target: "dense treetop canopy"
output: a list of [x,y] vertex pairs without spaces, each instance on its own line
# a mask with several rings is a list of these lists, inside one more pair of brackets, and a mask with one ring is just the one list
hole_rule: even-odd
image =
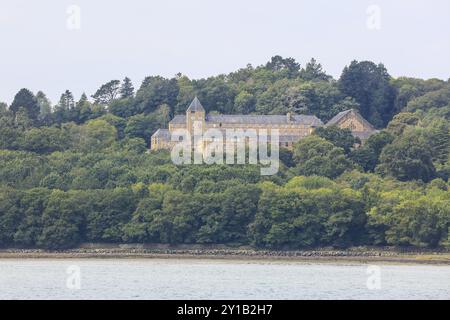
[[[159,76],[149,76],[135,89],[130,79],[108,81],[92,94],[92,100],[85,94],[78,98],[67,89],[54,106],[42,91],[34,93],[27,89],[20,89],[10,106],[0,102],[0,246],[39,247],[53,249],[74,247],[83,242],[222,243],[232,245],[250,245],[263,248],[299,248],[325,246],[345,247],[354,245],[449,246],[450,210],[449,178],[450,174],[450,82],[434,79],[392,78],[384,66],[368,61],[353,61],[343,71],[339,80],[330,77],[314,59],[303,65],[293,59],[275,56],[265,65],[254,67],[250,65],[229,74],[194,80],[181,74],[169,79]],[[280,150],[281,167],[277,176],[261,177],[259,167],[252,165],[233,165],[175,166],[166,151],[148,152],[151,133],[163,127],[177,114],[181,114],[196,95],[208,112],[230,114],[313,114],[326,122],[342,110],[356,109],[380,130],[359,148],[354,148],[359,142],[348,131],[333,127],[322,128],[297,143],[292,150]]]

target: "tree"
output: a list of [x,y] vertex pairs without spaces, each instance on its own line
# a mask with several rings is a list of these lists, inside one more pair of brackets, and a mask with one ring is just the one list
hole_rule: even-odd
[[72,110],[75,106],[75,102],[74,97],[71,91],[67,90],[61,95],[58,106],[61,110]]
[[443,108],[450,105],[450,85],[448,84],[438,90],[431,91],[427,93],[409,101],[405,109],[409,112],[414,112],[418,110],[427,111],[434,108],[438,109]]
[[131,81],[128,77],[125,77],[122,84],[120,88],[120,98],[123,99],[130,98],[134,96],[134,89],[133,85]]
[[39,128],[33,128],[25,132],[21,144],[21,148],[28,151],[40,153],[40,154],[49,153],[57,151],[62,151],[68,148],[70,139],[63,131],[57,128],[53,127],[43,127]]
[[354,145],[361,142],[359,139],[354,137],[350,129],[342,129],[336,126],[331,126],[329,127],[320,127],[314,130],[314,134],[332,143],[337,147],[343,148],[346,154],[350,152]]
[[54,190],[50,196],[42,217],[42,232],[38,238],[38,245],[48,249],[62,249],[71,248],[77,245],[83,238],[81,232],[81,228],[84,223],[85,214],[91,211],[92,202],[88,200],[88,194],[79,191],[65,192],[58,190]]
[[178,74],[176,78],[179,90],[177,97],[177,102],[174,108],[174,114],[181,114],[185,113],[187,108],[196,95],[196,91],[194,87],[194,83],[186,75]]
[[318,175],[331,178],[335,178],[341,174],[346,170],[351,169],[351,162],[345,157],[344,150],[335,146],[324,139],[317,136],[309,136],[294,144],[294,159],[296,163],[296,167],[293,170],[295,174],[306,175]]
[[201,79],[195,82],[195,87],[199,98],[205,108],[206,112],[216,111],[220,113],[227,114],[231,114],[233,109],[236,92],[232,85],[228,81],[224,75],[219,76],[206,79]]
[[220,210],[210,210],[202,213],[210,213],[204,217],[205,222],[199,231],[199,236],[203,242],[222,243],[235,243],[244,244],[248,242],[247,238],[248,226],[253,220],[256,213],[257,205],[259,197],[259,188],[252,185],[238,185],[238,186],[227,188],[220,197]]
[[30,90],[24,88],[19,91],[15,96],[13,101],[9,109],[15,114],[22,108],[31,121],[37,120],[40,112],[40,107],[38,101],[34,95]]
[[160,105],[165,104],[169,105],[172,111],[176,104],[177,98],[179,91],[178,83],[176,79],[166,79],[162,77],[156,76],[158,77],[146,77],[143,82],[141,86],[137,92],[135,102],[138,107],[139,112],[142,112],[147,114],[152,112],[156,110]]
[[47,97],[42,91],[40,91],[36,94],[36,98],[40,108],[40,112],[38,117],[39,121],[47,125],[49,125],[51,121],[51,117],[52,109],[50,100]]
[[120,84],[120,80],[112,80],[101,86],[92,97],[93,98],[95,103],[108,105],[109,104],[114,100],[115,100],[117,96],[121,90]]
[[120,242],[123,236],[122,230],[125,224],[130,221],[136,206],[135,199],[131,189],[119,188],[111,190],[104,190],[96,192],[94,196],[95,203],[93,205],[92,210],[86,215],[86,236],[88,241],[95,242]]
[[4,247],[13,244],[14,240],[14,235],[16,231],[18,225],[21,218],[21,214],[19,206],[20,196],[19,192],[16,190],[8,188],[0,188],[0,246]]
[[317,62],[313,57],[300,72],[300,78],[301,78],[307,81],[328,81],[332,79],[332,77],[328,75],[323,71],[321,63],[317,63]]
[[364,231],[365,221],[364,205],[357,193],[349,190],[343,191],[325,187],[311,190],[296,188],[291,185],[284,188],[271,185],[263,185],[263,191],[259,200],[257,213],[254,221],[250,226],[250,236],[254,245],[265,247],[286,248],[294,248],[313,247],[318,245],[347,246],[360,243]]
[[436,174],[436,170],[433,164],[432,158],[433,159],[430,147],[426,142],[421,131],[414,130],[410,130],[402,136],[397,138],[390,144],[384,148],[380,156],[380,163],[377,168],[377,172],[394,177],[402,181],[415,180],[420,180],[427,182],[433,179]]
[[342,96],[337,87],[334,83],[325,82],[308,82],[297,85],[291,85],[288,83],[281,83],[282,86],[280,96],[281,103],[277,103],[277,105],[283,104],[284,108],[280,110],[276,108],[277,113],[282,112],[282,113],[291,112],[297,114],[313,114],[325,121],[334,116],[337,110],[341,111],[338,105],[342,98]]
[[392,134],[385,130],[384,130],[370,136],[365,145],[370,148],[373,149],[378,158],[381,153],[383,148],[387,145],[393,142],[394,138]]
[[403,112],[394,116],[394,117],[389,123],[386,130],[396,136],[401,135],[408,126],[415,126],[419,124],[420,120],[420,118],[415,114],[407,112]]
[[428,124],[426,134],[428,138],[428,143],[430,147],[432,154],[433,161],[441,165],[445,164],[449,160],[450,150],[450,126],[448,121],[441,119],[437,119]]
[[0,116],[6,115],[8,110],[8,107],[6,103],[0,102]]
[[396,106],[395,108],[396,112],[400,112],[405,109],[411,101],[415,105],[413,109],[417,107],[421,107],[421,102],[417,103],[412,101],[416,100],[416,98],[423,96],[431,92],[436,91],[442,89],[446,86],[446,82],[438,79],[434,79],[424,80],[421,79],[401,77],[391,80],[391,83],[397,90]]
[[447,191],[435,187],[430,184],[425,188],[412,188],[415,184],[402,184],[399,189],[399,183],[395,189],[387,190],[389,188],[385,181],[381,186],[384,190],[377,194],[368,215],[369,218],[367,228],[375,244],[403,246],[434,247],[448,243],[448,234],[450,223],[450,205]]
[[235,97],[234,104],[234,109],[236,113],[243,114],[247,114],[253,112],[255,108],[256,100],[254,96],[246,91],[242,91]]
[[90,121],[81,127],[79,148],[84,151],[90,152],[97,150],[101,150],[111,146],[115,142],[117,138],[117,132],[116,128],[104,120],[96,119]]
[[161,127],[161,123],[156,118],[154,114],[147,115],[139,114],[128,118],[124,132],[127,137],[135,137],[144,139],[148,143],[150,143],[150,137],[155,131]]
[[74,97],[71,91],[67,90],[61,95],[58,105],[56,105],[55,110],[53,116],[56,122],[57,123],[61,123],[65,122],[76,121],[78,117],[77,118],[77,113],[75,109],[75,102]]
[[37,245],[38,239],[42,232],[42,215],[47,205],[51,190],[43,188],[36,188],[34,189],[26,190],[20,198],[20,205],[21,219],[17,226],[17,230],[14,235],[14,242],[19,245],[26,247],[33,247]]
[[284,58],[278,55],[272,57],[270,61],[266,64],[266,68],[273,71],[278,72],[285,72],[288,77],[291,78],[298,76],[300,68],[300,64],[295,61],[295,59],[291,58]]
[[77,123],[77,124],[81,124],[86,122],[99,116],[101,115],[95,113],[93,105],[89,102],[87,95],[83,93],[80,98],[78,102],[76,103],[74,112],[73,113],[73,119],[71,119]]
[[395,138],[387,131],[384,130],[370,136],[363,146],[352,151],[349,156],[353,162],[359,165],[367,172],[373,172],[378,164],[380,155],[384,147],[392,142]]
[[134,98],[130,97],[131,98],[122,99],[118,99],[111,102],[108,106],[108,111],[112,114],[119,117],[126,118],[139,114],[138,106],[136,104],[134,100]]
[[369,147],[365,146],[364,147],[358,148],[352,151],[349,156],[352,161],[356,164],[360,166],[366,172],[372,172],[375,168],[378,163],[378,159],[377,155],[373,149]]
[[394,88],[390,83],[391,78],[383,64],[377,65],[369,61],[361,61],[363,62],[352,61],[350,65],[345,67],[338,83],[341,91],[344,95],[352,97],[359,103],[361,115],[378,128],[387,124],[394,114],[396,93]]
[[21,107],[15,114],[15,126],[20,129],[25,130],[29,129],[34,126],[35,121],[29,117],[29,113],[27,111],[24,107]]

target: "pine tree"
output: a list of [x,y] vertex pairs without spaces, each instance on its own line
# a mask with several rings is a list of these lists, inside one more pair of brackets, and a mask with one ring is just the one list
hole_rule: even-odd
[[70,110],[74,108],[75,106],[75,101],[72,93],[68,90],[66,90],[61,96],[59,103],[59,108],[65,110]]
[[450,128],[447,121],[439,119],[434,121],[431,125],[431,128],[429,140],[429,144],[432,151],[433,161],[443,164],[447,161],[450,149],[450,134],[449,130]]
[[128,98],[133,96],[134,94],[134,88],[131,81],[128,77],[125,77],[123,81],[123,83],[120,89],[120,94],[122,99]]
[[33,93],[29,90],[24,88],[19,91],[16,95],[13,102],[10,107],[10,110],[15,114],[18,112],[20,108],[23,108],[26,113],[28,117],[31,121],[37,120],[40,112],[40,107],[36,98]]
[[38,102],[40,109],[40,111],[38,119],[42,122],[46,124],[49,124],[50,119],[52,110],[50,101],[45,94],[41,91],[40,91],[36,94],[36,98]]

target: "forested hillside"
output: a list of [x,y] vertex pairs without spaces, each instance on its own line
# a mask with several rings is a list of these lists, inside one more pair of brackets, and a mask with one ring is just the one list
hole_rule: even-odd
[[[448,179],[450,175],[450,82],[436,79],[392,78],[382,64],[352,61],[343,71],[339,79],[328,76],[314,59],[302,66],[293,59],[275,56],[267,64],[256,67],[249,65],[230,74],[195,80],[180,74],[170,80],[156,75],[147,77],[136,91],[130,79],[108,81],[89,97],[85,93],[77,100],[68,89],[54,106],[42,91],[35,93],[21,88],[10,105],[0,104],[0,247],[72,248],[83,242],[221,243],[233,245],[248,244],[261,248],[299,248],[325,246],[386,245],[427,247],[450,246],[450,195]],[[258,167],[250,165],[210,166],[175,166],[166,151],[147,153],[151,135],[157,128],[166,127],[172,116],[185,112],[187,106],[197,94],[207,112],[230,114],[314,114],[325,122],[341,111],[354,108],[381,131],[371,137],[363,147],[354,150],[355,140],[349,131],[333,128],[322,128],[296,144],[293,151],[281,150],[282,165],[277,176],[262,177]]]

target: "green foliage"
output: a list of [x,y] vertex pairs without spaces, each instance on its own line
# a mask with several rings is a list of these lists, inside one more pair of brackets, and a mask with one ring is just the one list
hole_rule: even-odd
[[[135,95],[130,79],[109,81],[97,91],[92,103],[84,93],[77,102],[69,89],[64,92],[58,104],[53,106],[42,91],[35,96],[27,89],[20,90],[10,107],[0,102],[0,247],[13,247],[59,249],[76,247],[83,242],[127,242],[250,245],[260,248],[300,248],[321,246],[388,245],[427,247],[450,245],[449,133],[450,103],[447,82],[435,79],[391,78],[384,67],[370,62],[353,62],[344,71],[339,81],[334,81],[314,58],[302,68],[294,59],[275,56],[266,64],[255,67],[249,65],[234,72],[192,81],[181,73],[170,79],[157,76],[146,78]],[[292,150],[281,148],[280,153],[281,166],[278,175],[263,178],[257,165],[231,165],[175,166],[168,151],[148,151],[150,136],[159,128],[166,128],[174,114],[184,114],[187,106],[197,94],[209,113],[280,114],[293,113],[314,114],[325,122],[341,111],[355,108],[382,130],[373,135],[359,147],[350,132],[333,127],[317,129],[314,134],[299,141]]]
[[395,100],[396,96],[395,89],[390,83],[391,78],[383,64],[378,65],[369,61],[361,61],[363,62],[352,61],[350,65],[344,68],[343,72],[339,80],[339,85],[340,89],[344,95],[354,98],[360,105],[360,111],[363,117],[377,127],[381,127],[387,124],[394,114]]
[[382,194],[378,205],[372,208],[369,218],[371,226],[383,231],[385,235],[384,241],[388,244],[395,245],[403,245],[425,247],[423,246],[434,247],[444,244],[447,240],[448,236],[448,230],[450,223],[450,200],[448,191],[438,190],[431,188],[424,196],[414,191],[410,192],[403,191],[402,194],[390,192]]
[[427,182],[434,178],[436,174],[436,170],[432,160],[433,158],[431,148],[423,136],[422,132],[415,130],[410,130],[403,135],[395,139],[392,144],[386,146],[383,150],[380,156],[380,163],[377,168],[378,172],[386,175],[390,175],[402,181],[405,181],[415,179]]
[[366,172],[373,172],[378,164],[380,155],[384,147],[389,144],[394,140],[394,136],[387,131],[381,131],[371,136],[362,147],[352,150],[349,156],[354,163],[358,165]]
[[296,163],[296,167],[292,171],[297,175],[317,175],[331,178],[335,178],[347,170],[351,168],[351,162],[346,157],[342,148],[339,148],[324,139],[317,136],[310,136],[301,140],[294,145],[294,159]]
[[332,77],[328,75],[323,71],[322,66],[321,64],[317,62],[313,57],[300,72],[299,76],[304,80],[309,81],[328,81],[332,79]]
[[146,114],[150,113],[154,111],[160,106],[166,104],[172,107],[176,104],[176,100],[179,92],[179,88],[176,79],[165,79],[161,77],[157,76],[158,77],[149,77],[145,78],[141,86],[136,94],[135,104],[137,105],[137,110]]
[[258,211],[254,222],[250,227],[252,240],[255,245],[279,248],[288,247],[308,247],[321,245],[344,246],[356,244],[360,241],[364,229],[365,221],[364,206],[358,194],[349,190],[341,190],[328,188],[312,189],[314,190],[274,188],[264,188],[259,202]]
[[32,120],[37,120],[40,112],[40,107],[38,101],[32,92],[27,89],[21,89],[16,95],[9,109],[16,115],[22,107],[28,117]]
[[409,101],[405,109],[410,112],[415,112],[413,111],[421,110],[426,111],[435,108],[442,108],[450,105],[450,85],[448,84],[439,89],[427,93]]
[[403,112],[394,116],[394,118],[389,123],[387,127],[387,131],[396,136],[402,134],[407,127],[413,126],[417,126],[420,122],[420,118],[415,114],[407,112]]
[[318,128],[314,131],[314,135],[316,135],[332,143],[337,147],[344,149],[345,153],[348,154],[354,146],[356,144],[361,142],[359,139],[354,137],[350,129],[342,129],[336,126],[331,126],[329,127],[322,127]]
[[[114,100],[120,92],[121,91],[120,82],[119,80],[112,80],[105,84],[100,87],[92,97],[94,98],[96,104],[108,104]],[[128,87],[129,83],[127,83]]]
[[134,89],[133,85],[131,81],[128,77],[125,77],[122,84],[120,88],[120,95],[121,99],[126,99],[130,98],[134,96]]

